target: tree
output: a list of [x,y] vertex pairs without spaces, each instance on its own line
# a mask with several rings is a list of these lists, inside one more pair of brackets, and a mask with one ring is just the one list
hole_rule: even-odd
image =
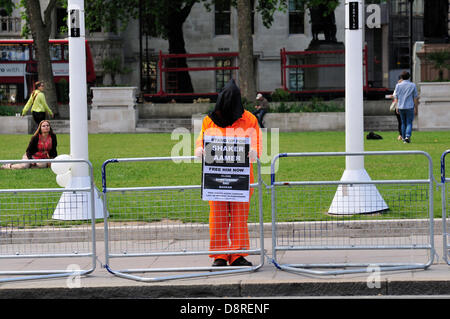
[[[114,29],[118,21],[124,29],[131,18],[137,18],[140,14],[141,20],[152,21],[144,26],[148,35],[159,36],[167,39],[169,43],[169,53],[175,53],[182,54],[186,52],[182,27],[195,3],[202,3],[208,8],[220,0],[91,0],[86,2],[85,8],[87,29],[95,29],[101,27],[105,27],[109,29]],[[39,77],[47,83],[46,95],[49,105],[57,115],[56,102],[56,89],[53,82],[52,70],[48,48],[48,43],[51,27],[51,14],[57,5],[66,5],[68,0],[49,0],[48,4],[44,11],[44,17],[41,13],[40,0],[21,0],[20,4],[25,10],[25,16],[30,26],[31,32],[37,48]],[[252,0],[231,0],[231,5],[238,8],[240,61],[241,67],[247,71],[240,72],[240,85],[243,89],[243,98],[254,99],[255,91],[253,61],[253,44],[250,21],[251,7]],[[274,14],[278,9],[284,11],[288,8],[289,0],[255,0],[256,4],[255,10],[261,14],[264,26],[270,29]],[[339,3],[339,0],[294,0],[308,8],[322,4],[326,4],[330,11],[335,9]],[[177,72],[180,92],[193,92],[191,80],[188,72]],[[11,12],[14,7],[14,0],[0,0],[0,5]],[[187,67],[186,59],[177,59],[179,63],[176,67]]]
[[[196,3],[203,3],[205,7],[210,10],[210,6],[225,0],[141,0],[141,19],[148,22],[144,29],[147,34],[154,36],[160,36],[168,40],[169,44],[169,53],[175,53],[182,54],[186,53],[185,44],[183,33],[183,25],[189,15],[192,8]],[[257,3],[255,9],[259,13],[261,14],[264,26],[270,28],[273,21],[274,13],[278,10],[284,11],[288,8],[289,0],[231,0],[230,2],[233,7],[237,8],[238,14],[239,58],[239,84],[244,98],[248,100],[253,100],[256,92],[255,76],[253,60],[253,43],[251,23],[252,2]],[[334,11],[339,4],[339,0],[293,0],[307,8],[311,8],[325,4],[328,9],[324,14]],[[178,78],[179,90],[183,92],[193,92],[191,80],[188,72],[177,72]],[[178,59],[179,63],[176,67],[187,67],[186,58]]]
[[[254,99],[256,91],[255,76],[253,58],[253,41],[251,23],[252,4],[256,2],[255,11],[261,14],[264,26],[270,28],[273,21],[273,17],[276,11],[286,11],[289,4],[289,0],[231,0],[230,2],[233,7],[237,8],[238,16],[239,58],[239,83],[243,98],[250,100]],[[148,22],[145,26],[146,33],[156,37],[160,36],[168,40],[169,44],[169,53],[177,53],[182,54],[186,53],[185,44],[183,33],[183,25],[189,15],[194,4],[199,3],[203,3],[208,10],[211,10],[211,6],[225,0],[141,0],[144,5],[141,9],[141,18]],[[325,4],[329,11],[324,12],[324,14],[331,12],[339,5],[339,0],[295,0],[301,5],[307,8],[311,8]],[[183,92],[193,92],[191,80],[188,72],[177,72],[178,76],[179,89]],[[178,59],[179,63],[176,67],[187,67],[186,58]]]
[[[254,70],[253,53],[253,41],[251,23],[252,0],[235,0],[231,3],[237,7],[238,15],[239,58],[239,73],[240,85],[242,97],[249,101],[254,99],[256,92],[255,74]],[[289,0],[258,0],[255,8],[256,12],[261,14],[263,24],[266,28],[270,28],[273,22],[274,15],[276,11],[287,11],[289,4]],[[323,13],[324,15],[334,11],[339,4],[339,0],[295,0],[299,5],[309,9],[325,5],[328,10]]]
[[[143,21],[143,31],[148,35],[156,37],[161,37],[168,40],[169,48],[169,54],[185,54],[186,53],[183,31],[183,25],[189,15],[194,4],[205,1],[206,0],[142,0],[141,5],[141,21]],[[178,89],[182,92],[188,93],[193,92],[193,88],[190,76],[186,70],[182,72],[176,72],[176,76],[178,81]],[[178,58],[168,62],[170,66],[184,68],[188,67],[186,58]]]
[[[31,0],[21,0],[19,5],[25,9],[25,19],[29,25],[29,29],[25,29],[30,31],[35,44],[36,51],[38,58],[38,68],[39,80],[45,81],[46,87],[46,99],[49,106],[57,117],[58,116],[56,88],[54,81],[50,57],[48,41],[51,29],[51,13],[58,3],[58,0],[50,0],[42,15],[41,10],[40,2]],[[8,14],[11,14],[15,6],[14,2],[11,0],[0,0],[0,6],[4,7]]]
[[256,88],[254,66],[253,45],[252,30],[251,21],[252,23],[251,14],[252,9],[251,6],[251,0],[238,0],[237,4],[238,20],[238,33],[239,37],[238,41],[239,49],[239,74],[241,94],[247,101],[253,100],[256,95]]

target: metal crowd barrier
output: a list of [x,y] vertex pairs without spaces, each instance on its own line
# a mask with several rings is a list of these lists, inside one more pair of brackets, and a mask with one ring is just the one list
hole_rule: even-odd
[[[89,172],[89,183],[88,187],[44,188],[36,188],[31,185],[29,189],[0,189],[0,282],[67,277],[77,278],[95,271],[96,261],[94,203],[93,169],[90,161],[73,159],[67,160],[48,160],[1,160],[0,164],[61,163],[80,163],[76,165],[87,165]],[[2,176],[10,175],[12,187],[16,179],[29,179],[35,182],[38,169],[26,169],[2,170]],[[84,212],[87,218],[74,220],[70,215],[73,209]],[[68,264],[68,257],[73,257],[74,263]],[[88,269],[82,269],[80,265],[87,265]],[[39,186],[44,184],[36,182]]]
[[[250,248],[245,250],[209,251],[209,204],[201,199],[201,185],[173,186],[123,187],[110,187],[111,183],[122,185],[121,181],[106,175],[106,168],[118,164],[123,167],[117,168],[122,177],[126,179],[127,169],[125,163],[136,163],[133,165],[145,165],[141,162],[149,162],[150,169],[166,170],[169,175],[171,171],[176,177],[183,175],[183,168],[156,168],[155,163],[173,161],[194,161],[196,157],[185,156],[181,157],[163,157],[111,159],[104,162],[102,168],[105,217],[105,268],[112,274],[122,278],[146,282],[156,282],[177,279],[255,271],[263,265],[264,259],[261,176],[260,165],[258,161],[258,183],[250,185],[255,191],[251,199],[248,223],[250,238]],[[213,254],[245,253],[251,255],[259,255],[259,264],[251,266],[229,267],[215,267],[209,266],[213,261],[206,255]],[[170,264],[174,256],[178,258],[176,264]],[[145,273],[158,273],[151,277],[146,276]],[[130,264],[135,268],[123,268]],[[111,262],[118,262],[117,266]]]
[[[286,153],[276,155],[273,159],[271,168],[272,214],[272,256],[274,265],[279,269],[288,271],[319,275],[333,275],[374,271],[418,269],[427,269],[434,261],[433,186],[432,159],[427,153],[419,151],[391,151],[389,152],[372,152],[350,153],[341,152],[315,153]],[[306,157],[317,157],[362,156],[366,158],[376,156],[394,156],[399,160],[405,155],[424,156],[429,168],[423,167],[423,174],[428,173],[428,179],[395,180],[372,180],[368,183],[355,180],[339,181],[275,181],[275,163],[282,158],[302,157],[296,161],[307,161]],[[369,215],[350,211],[351,203],[345,201],[368,201],[363,206],[376,199],[364,197],[365,187],[376,187],[385,204],[374,208]],[[339,192],[343,211],[329,213],[331,204]],[[317,167],[317,174],[320,174],[321,167]]]
[[450,266],[450,241],[449,243],[450,237],[448,232],[447,217],[447,206],[450,201],[448,200],[450,197],[450,192],[446,185],[450,180],[450,179],[446,178],[445,165],[445,159],[446,155],[450,153],[449,149],[442,154],[441,159],[441,175],[442,207],[442,213],[443,235],[443,258]]

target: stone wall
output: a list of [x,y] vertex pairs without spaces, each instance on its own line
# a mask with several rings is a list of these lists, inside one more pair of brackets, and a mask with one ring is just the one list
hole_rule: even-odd
[[418,109],[418,118],[417,122],[418,130],[450,130],[450,82],[426,82],[419,84],[420,92],[420,101]]
[[147,103],[143,104],[138,104],[137,108],[139,111],[139,118],[143,119],[152,118],[186,118],[190,117],[194,114],[204,114],[208,113],[210,109],[213,109],[214,105],[213,103],[172,103],[160,104]]
[[[151,124],[153,129],[160,124],[168,128],[168,121],[177,127],[184,126],[193,132],[198,132],[201,127],[201,122],[203,118],[214,105],[210,103],[186,104],[134,104],[134,99],[120,102],[116,99],[111,99],[113,95],[108,95],[111,102],[100,102],[94,99],[89,122],[89,133],[119,133],[152,132],[142,121],[153,121]],[[306,131],[340,131],[345,130],[345,112],[317,112],[313,113],[267,113],[264,119],[266,128],[279,128],[281,132]],[[412,127],[418,130],[437,130],[450,129],[450,101],[445,96],[450,90],[442,86],[439,91],[433,91],[432,96],[428,97],[430,88],[426,89],[421,86],[422,94],[419,107],[419,114]],[[380,101],[364,101],[364,126],[366,131],[372,130],[377,131],[395,131],[397,126],[394,114],[389,111],[390,99]],[[0,134],[29,134],[32,123],[31,115],[23,117],[7,116],[0,117]],[[69,120],[51,120],[58,133],[68,133]],[[186,120],[191,123],[188,128],[185,124],[180,124],[180,120]],[[271,103],[271,108],[276,108],[280,103]],[[424,85],[430,86],[431,82]]]
[[32,124],[32,117],[29,115],[23,117],[21,116],[0,116],[0,134],[29,134],[29,130]]
[[341,131],[345,129],[345,112],[331,112],[329,113],[326,112],[322,113],[267,113],[264,118],[265,128],[279,128],[280,132],[314,131]]
[[91,117],[89,125],[89,130],[93,132],[102,133],[132,133],[136,131],[136,126],[138,118],[138,111],[136,108],[136,87],[101,87],[97,88],[92,88],[93,96],[92,102]]

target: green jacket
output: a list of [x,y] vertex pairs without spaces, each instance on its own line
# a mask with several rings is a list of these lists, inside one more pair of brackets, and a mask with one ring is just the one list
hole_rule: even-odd
[[28,111],[31,105],[31,111],[38,112],[46,112],[53,116],[53,113],[46,103],[45,95],[40,91],[39,90],[35,90],[31,95],[22,112],[22,116],[24,116]]

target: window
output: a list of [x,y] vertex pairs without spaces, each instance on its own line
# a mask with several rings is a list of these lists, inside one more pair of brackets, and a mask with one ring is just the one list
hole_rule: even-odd
[[221,0],[216,2],[215,9],[215,34],[218,35],[227,35],[231,34],[230,20],[231,16],[230,4],[230,0]]
[[[179,73],[182,73],[180,72],[168,72],[166,73],[165,82],[165,88],[166,92],[171,93],[178,93],[179,91]],[[184,65],[180,65],[182,59],[174,58],[170,58],[165,60],[165,67],[168,68],[172,68],[187,67]]]
[[289,0],[289,33],[292,34],[303,34],[304,32],[304,9],[294,0]]
[[[68,59],[69,50],[67,44],[53,43],[49,43],[49,52],[51,61],[59,61],[63,60],[67,61]],[[32,59],[35,61],[39,60],[38,59],[37,54],[37,50],[36,46],[33,45],[32,50]]]
[[50,55],[50,59],[53,61],[57,61],[62,60],[63,56],[62,50],[62,46],[59,44],[50,44],[49,47]]
[[[408,0],[391,0],[389,3],[390,10],[389,17],[389,69],[405,69],[410,68],[411,57],[409,41],[410,37],[409,30],[410,26],[409,13],[409,6],[410,4]],[[412,42],[423,41],[424,39],[424,2],[420,0],[415,0],[413,4],[412,26],[413,30],[412,35]]]
[[[216,92],[220,92],[228,81],[232,78],[232,70],[221,69],[216,71]],[[231,67],[232,65],[232,60],[233,59],[230,58],[226,59],[217,59],[216,62],[216,67]]]
[[0,48],[0,60],[3,61],[25,61],[29,60],[29,48],[27,45],[23,45],[21,44],[17,45],[11,44],[13,45],[1,45]]
[[63,47],[63,59],[64,61],[68,61],[69,59],[69,49],[68,44],[64,44],[62,45]]
[[157,56],[149,55],[145,55],[142,64],[142,70],[141,89],[143,92],[150,93],[157,93]]
[[250,2],[251,8],[251,24],[252,34],[254,34],[255,30],[255,0],[251,0]]
[[5,9],[0,9],[0,18],[1,16],[0,23],[0,31],[8,31],[8,15]]
[[93,23],[92,22],[90,26],[88,26],[88,31],[91,33],[98,32],[102,32],[102,28],[100,24],[96,22],[99,20],[94,17],[92,19]]
[[11,32],[16,33],[21,31],[22,27],[22,22],[20,17],[14,17],[8,16],[8,12],[4,9],[0,9],[0,32]]
[[[304,85],[304,69],[302,68],[289,68],[289,89],[293,91],[298,91],[303,89]],[[290,65],[301,65],[304,63],[302,58],[290,58],[289,61]]]

